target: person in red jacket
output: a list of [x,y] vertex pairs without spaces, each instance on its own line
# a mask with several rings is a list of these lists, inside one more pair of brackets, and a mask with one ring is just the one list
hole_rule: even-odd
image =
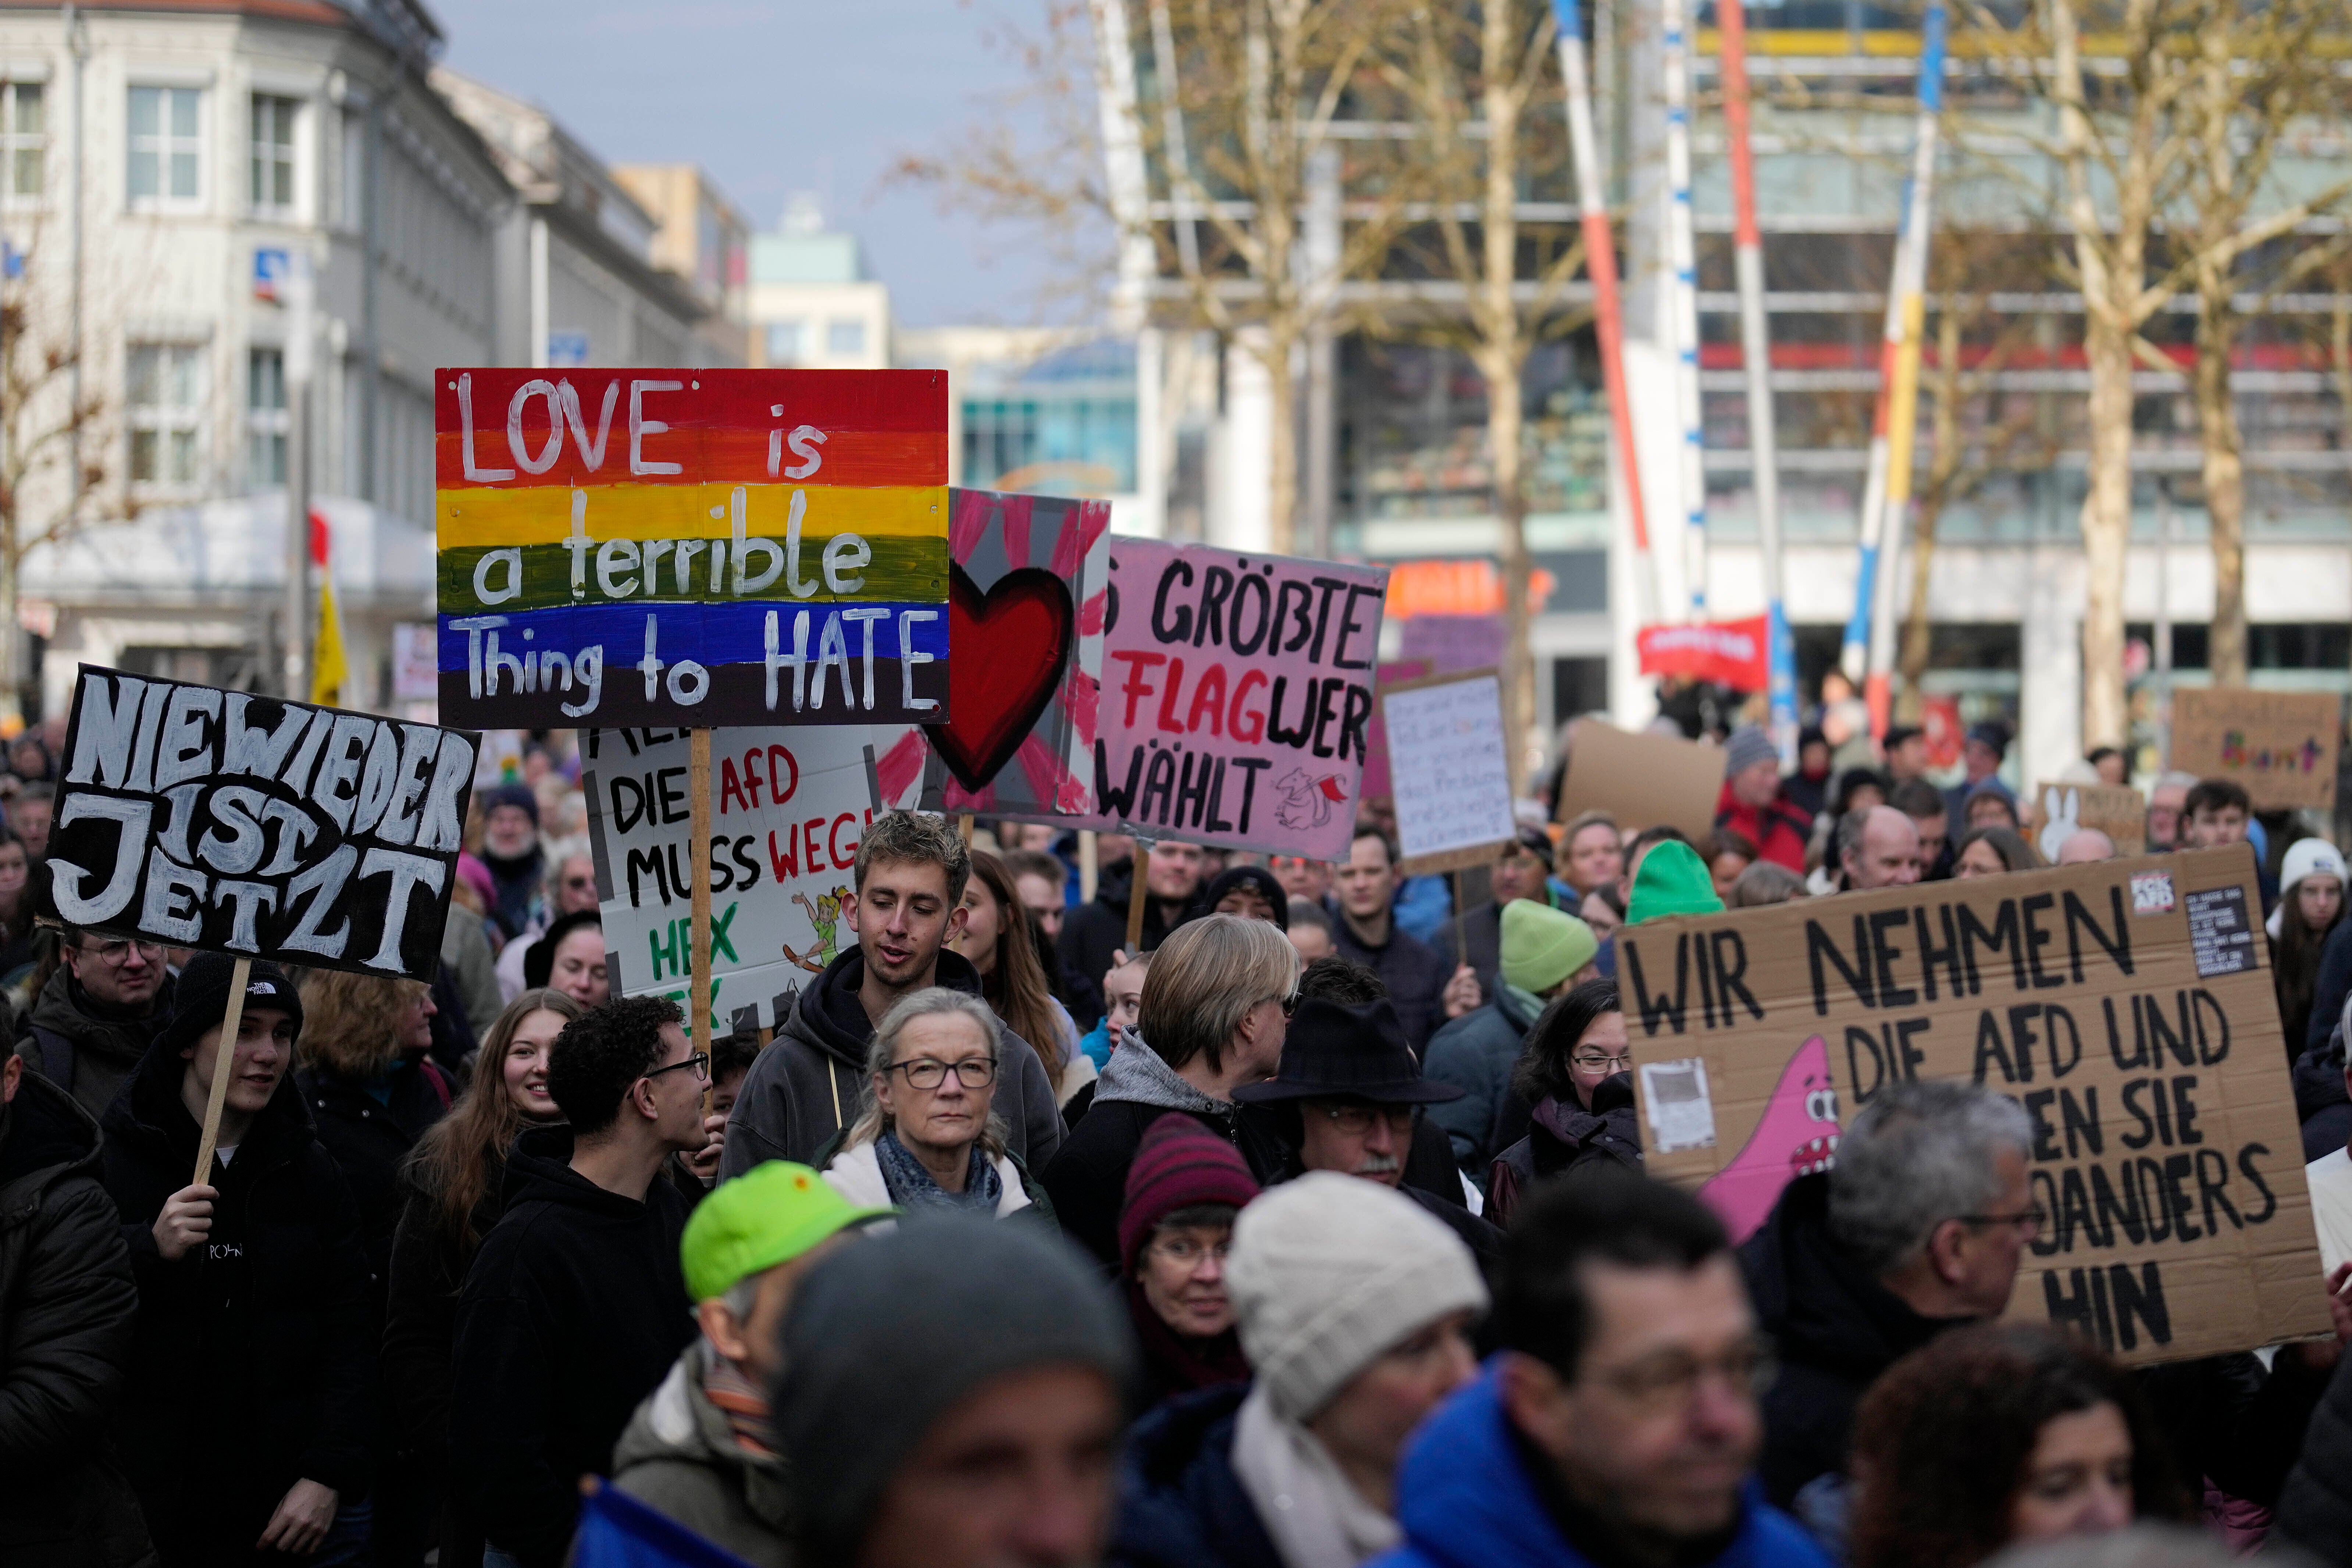
[[1763,729],[1747,725],[1732,733],[1727,748],[1726,776],[1715,820],[1716,827],[1732,829],[1758,847],[1762,858],[1801,874],[1812,825],[1811,816],[1784,795],[1777,750]]

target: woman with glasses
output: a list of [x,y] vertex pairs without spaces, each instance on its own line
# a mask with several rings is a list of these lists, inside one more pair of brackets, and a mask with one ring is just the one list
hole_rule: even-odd
[[969,994],[937,986],[913,993],[895,1005],[877,1025],[868,1056],[868,1083],[861,1116],[847,1130],[840,1151],[818,1162],[824,1179],[854,1204],[870,1207],[965,1209],[1002,1217],[1042,1202],[1021,1163],[1005,1147],[1003,1124],[990,1110],[1003,1045],[1002,1027],[983,1002]]
[[1235,1332],[1236,1315],[1224,1281],[1224,1265],[1235,1216],[1261,1190],[1239,1154],[1230,1144],[1190,1117],[1171,1111],[1147,1129],[1129,1170],[1118,1227],[1124,1290],[1136,1335],[1150,1404],[1214,1384],[1245,1381],[1251,1373]]
[[1615,981],[1587,981],[1550,1005],[1535,1025],[1514,1076],[1514,1092],[1535,1105],[1527,1134],[1496,1157],[1489,1173],[1486,1218],[1506,1228],[1528,1188],[1538,1180],[1588,1161],[1608,1159],[1638,1169],[1641,1148],[1631,1089],[1630,1045]]

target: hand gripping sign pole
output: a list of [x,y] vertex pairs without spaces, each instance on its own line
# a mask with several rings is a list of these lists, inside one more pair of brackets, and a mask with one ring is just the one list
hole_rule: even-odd
[[215,1058],[205,1114],[191,1185],[208,1185],[225,1106],[226,1089],[233,1074],[235,1055],[251,965],[251,959],[239,956],[234,963],[228,995]]

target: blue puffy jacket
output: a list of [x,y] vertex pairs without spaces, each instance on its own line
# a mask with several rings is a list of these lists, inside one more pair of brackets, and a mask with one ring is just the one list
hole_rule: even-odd
[[1106,1557],[1112,1568],[1283,1568],[1281,1560],[1229,1459],[1238,1411],[1250,1384],[1230,1383],[1196,1391],[1165,1402],[1137,1423],[1124,1456],[1113,1538]]
[[[1373,1562],[1370,1568],[1594,1568],[1592,1562],[1568,1542],[1537,1491],[1507,1428],[1492,1362],[1482,1377],[1453,1396],[1423,1425],[1406,1451],[1396,1492],[1406,1544]],[[1794,1521],[1766,1504],[1751,1486],[1743,1524],[1729,1547],[1708,1568],[1830,1568],[1829,1561]]]

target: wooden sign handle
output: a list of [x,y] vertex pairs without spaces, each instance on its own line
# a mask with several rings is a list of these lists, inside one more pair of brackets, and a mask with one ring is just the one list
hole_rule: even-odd
[[252,960],[241,956],[235,961],[230,987],[215,1058],[205,1115],[191,1185],[208,1185],[226,1093],[233,1070],[235,1051],[240,1028]]
[[[710,847],[712,832],[710,805],[711,731],[706,727],[690,730],[690,821],[691,914],[688,1031],[693,1049],[708,1052],[716,1045],[711,989],[711,889]],[[715,1069],[706,1077],[703,1096],[703,1115],[711,1115],[716,1079]]]
[[1130,961],[1139,955],[1148,890],[1148,873],[1150,845],[1139,837],[1135,842],[1131,860],[1131,888],[1127,926],[1127,952]]
[[[1467,963],[1467,955],[1460,872],[1457,868],[1448,872],[1451,891],[1452,913],[1457,966]],[[1449,984],[1452,978],[1450,973],[1447,977]]]
[[959,834],[963,844],[968,849],[971,842],[975,826],[975,816],[973,813],[966,812],[959,815]]

